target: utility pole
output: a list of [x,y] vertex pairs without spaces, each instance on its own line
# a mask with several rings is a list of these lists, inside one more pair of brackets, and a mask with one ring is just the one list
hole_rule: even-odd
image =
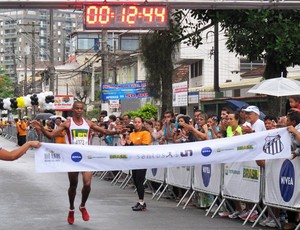
[[23,51],[24,53],[25,64],[24,79],[24,95],[27,95],[28,93],[27,79],[27,75],[28,61],[28,56],[30,53],[30,48],[27,43],[26,44]]
[[16,63],[15,49],[14,42],[11,42],[12,46],[13,59],[13,63],[14,67],[13,66],[14,72],[14,86],[15,84],[14,91],[14,96],[17,97],[18,95],[18,80],[16,66],[17,68]]
[[23,91],[25,97],[28,93],[27,88],[27,58],[28,60],[27,55],[26,53],[24,59],[25,59],[24,64],[25,64],[24,79],[24,90]]
[[31,52],[32,72],[32,93],[36,93],[36,89],[35,74],[35,43],[34,45],[35,41],[35,25],[33,21],[32,24],[32,41]]
[[107,30],[102,30],[102,69],[103,67],[102,79],[101,84],[107,84],[108,82],[108,34]]
[[113,75],[114,73],[114,78],[113,83],[116,84],[117,84],[117,69],[116,62],[117,64],[116,55],[116,50],[117,42],[115,38],[114,39],[114,53],[113,66],[114,64],[113,68],[114,72]]
[[[54,49],[53,40],[54,36],[53,27],[54,22],[53,17],[53,9],[50,9],[50,25],[49,23],[50,29],[50,37],[49,42],[50,60],[50,64],[48,68],[49,70],[50,79],[49,90],[53,92],[54,92],[54,83],[55,75],[54,58]],[[56,93],[58,93],[58,78],[56,81]]]
[[215,95],[216,97],[220,97],[219,77],[219,28],[218,23],[215,23],[214,28],[214,87]]

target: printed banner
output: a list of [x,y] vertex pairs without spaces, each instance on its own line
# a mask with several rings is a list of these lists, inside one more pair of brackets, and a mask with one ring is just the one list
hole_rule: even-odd
[[232,197],[250,201],[255,203],[259,202],[260,198],[260,168],[255,161],[251,161],[247,162],[236,163],[224,164],[224,184],[222,193],[223,197]]
[[67,111],[72,110],[72,108],[74,101],[74,97],[71,95],[55,95],[54,98],[54,109],[58,111]]
[[300,209],[300,192],[299,194],[300,187],[299,183],[296,182],[299,181],[300,173],[299,164],[300,166],[300,158],[298,157],[291,161],[288,159],[280,159],[272,161],[266,161],[266,167],[265,165],[266,170],[265,191],[265,195],[264,204],[270,204],[274,205],[281,207],[289,207],[293,208]]
[[102,84],[101,90],[102,94],[102,100],[121,100],[128,99],[145,98],[149,97],[148,93],[146,91],[147,83],[145,82],[138,82],[134,83],[116,84]]
[[192,168],[189,166],[183,166],[179,167],[175,167],[167,168],[166,179],[166,183],[170,185],[176,186],[182,188],[187,188],[187,189],[191,188],[192,178]]
[[224,163],[251,161],[255,160],[266,159],[289,158],[291,142],[290,135],[286,128],[281,128],[257,133],[225,138],[190,143],[162,145],[158,147],[157,145],[141,146],[87,146],[44,143],[36,152],[35,157],[37,172],[55,172],[88,171],[101,171],[122,170],[151,168],[161,168],[183,166],[192,166],[197,164]]
[[187,103],[188,85],[187,81],[183,81],[185,82],[173,83],[172,85],[173,95],[173,107],[187,106],[188,102]]
[[166,171],[165,173],[166,169],[164,168],[151,168],[146,171],[146,179],[152,181],[154,181],[162,183],[165,181],[165,177]]
[[193,190],[206,192],[206,193],[215,195],[219,195],[221,190],[221,170],[222,164],[204,164],[202,165],[198,165],[194,167],[194,179],[192,185]]

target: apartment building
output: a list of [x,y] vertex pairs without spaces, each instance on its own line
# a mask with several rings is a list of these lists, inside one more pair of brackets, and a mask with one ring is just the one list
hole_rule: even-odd
[[[82,13],[64,10],[54,10],[53,31],[53,37],[50,37],[50,10],[19,9],[15,10],[0,10],[0,64],[6,68],[8,74],[18,83],[24,80],[25,62],[27,62],[27,67],[26,69],[28,77],[32,75],[32,69],[36,73],[41,70],[48,69],[50,57],[49,44],[51,38],[53,40],[54,54],[54,63],[57,64],[66,62],[70,53],[70,34],[82,26]],[[42,89],[36,89],[37,92]],[[14,79],[16,75],[18,79]]]

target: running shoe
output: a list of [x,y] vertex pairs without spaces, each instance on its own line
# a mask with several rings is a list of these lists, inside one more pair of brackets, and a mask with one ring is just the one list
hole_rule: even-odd
[[241,212],[236,211],[234,212],[228,216],[230,219],[237,219],[239,217],[240,213]]
[[228,212],[221,212],[217,214],[221,217],[227,217],[231,214]]
[[81,210],[82,215],[82,219],[85,221],[89,221],[89,217],[90,218],[88,213],[85,207],[79,207],[80,212]]
[[272,219],[273,218],[268,216],[267,218],[259,222],[259,225],[263,226],[267,226],[265,225],[270,222]]
[[132,210],[135,211],[144,211],[146,208],[146,203],[142,204],[138,202],[135,206],[132,207]]
[[258,216],[258,212],[256,210],[254,211],[253,212],[250,217],[249,220],[249,222],[254,223]]
[[70,210],[68,214],[68,216],[67,220],[70,225],[73,225],[74,221],[74,210]]
[[276,228],[277,226],[277,224],[275,220],[273,219],[267,223],[266,222],[266,226],[273,228]]
[[240,218],[243,220],[245,220],[248,216],[250,212],[251,211],[245,211],[245,210],[239,215],[239,219]]

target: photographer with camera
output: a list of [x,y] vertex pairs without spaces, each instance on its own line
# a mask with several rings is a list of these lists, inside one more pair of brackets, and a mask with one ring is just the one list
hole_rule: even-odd
[[173,139],[174,133],[176,127],[175,126],[175,120],[174,113],[171,111],[168,111],[164,112],[163,126],[162,131],[163,129],[163,135],[160,140],[159,143],[160,144],[164,144],[173,143]]
[[189,126],[192,126],[191,122],[191,118],[187,115],[178,115],[177,117],[178,127],[174,135],[173,141],[175,142],[173,143],[179,143],[192,142],[197,141],[197,139],[194,135],[193,132],[190,132]]

